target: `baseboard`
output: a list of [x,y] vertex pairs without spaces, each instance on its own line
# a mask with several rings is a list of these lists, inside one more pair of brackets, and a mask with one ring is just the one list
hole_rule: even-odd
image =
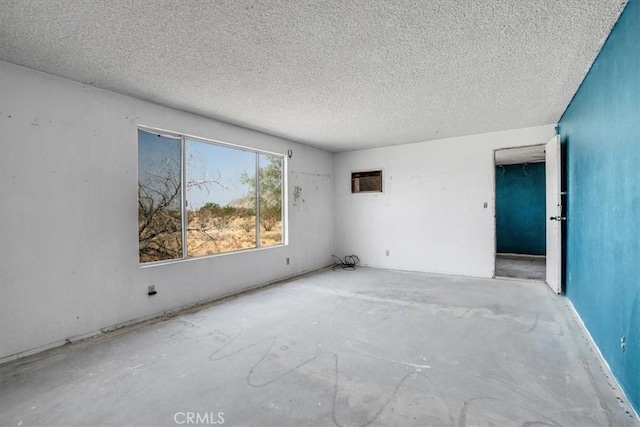
[[500,256],[512,258],[525,258],[538,259],[542,259],[546,258],[546,255],[536,255],[528,254],[508,253],[496,253],[496,256]]
[[612,372],[610,366],[604,357],[602,353],[585,324],[583,320],[569,298],[565,298],[570,308],[573,312],[587,338],[595,350],[597,355],[605,368],[606,374],[611,379],[612,379],[618,389],[623,396],[627,404],[627,406],[631,408],[637,420],[640,420],[638,412],[631,402],[615,376]]
[[416,270],[407,268],[388,266],[372,264],[359,264],[357,268],[364,268],[384,270],[403,272],[410,273],[430,274],[451,276],[455,276],[468,278],[485,279],[493,279],[492,275],[482,275],[474,273],[454,272],[449,271],[431,270],[427,271],[423,270]]

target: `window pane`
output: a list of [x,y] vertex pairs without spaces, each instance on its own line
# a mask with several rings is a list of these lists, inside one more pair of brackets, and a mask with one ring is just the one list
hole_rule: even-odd
[[186,185],[188,205],[187,252],[189,258],[256,247],[255,204],[255,185],[256,153],[187,139],[187,181]]
[[182,246],[182,220],[181,209],[182,205],[181,188],[181,140],[139,130],[138,135],[138,209],[139,256],[140,262],[149,262],[181,258],[183,253]]
[[260,173],[259,178],[260,210],[259,208],[261,229],[260,236],[260,246],[268,246],[279,245],[283,243],[282,210],[282,206],[283,158],[278,156],[272,156],[264,154],[259,154],[259,161]]

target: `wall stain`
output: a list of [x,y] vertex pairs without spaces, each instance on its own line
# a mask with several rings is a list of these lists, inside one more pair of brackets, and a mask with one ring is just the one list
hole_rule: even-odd
[[293,191],[294,197],[294,204],[295,204],[299,201],[301,197],[302,189],[300,186],[296,185],[294,188],[294,193]]

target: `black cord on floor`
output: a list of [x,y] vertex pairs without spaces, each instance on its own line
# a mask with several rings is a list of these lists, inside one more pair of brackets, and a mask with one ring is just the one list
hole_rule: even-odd
[[358,256],[354,255],[348,255],[343,258],[337,257],[339,256],[332,255],[333,261],[334,259],[334,264],[332,268],[333,270],[342,269],[351,270],[355,270],[357,265],[360,263]]

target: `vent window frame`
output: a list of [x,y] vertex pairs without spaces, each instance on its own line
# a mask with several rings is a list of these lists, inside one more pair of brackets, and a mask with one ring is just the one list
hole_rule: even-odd
[[[385,174],[383,168],[372,168],[368,169],[360,169],[351,171],[349,183],[349,190],[351,195],[379,195],[385,193],[385,189],[384,178]],[[374,180],[370,178],[379,178],[379,186],[377,186],[371,190],[361,190],[360,187],[362,178],[368,178],[372,181]]]

